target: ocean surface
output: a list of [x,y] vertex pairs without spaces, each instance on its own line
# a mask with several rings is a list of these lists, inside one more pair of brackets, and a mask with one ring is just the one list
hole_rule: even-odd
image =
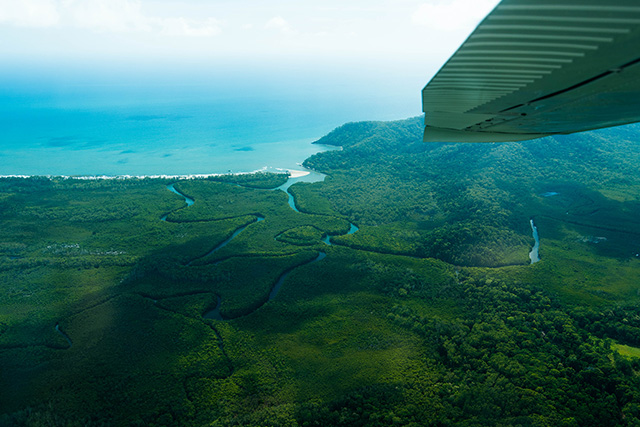
[[168,88],[150,83],[143,88],[115,85],[68,87],[0,87],[0,175],[147,175],[166,174],[177,175],[244,172],[259,170],[300,169],[300,164],[313,153],[333,148],[310,144],[338,126],[349,121],[402,119],[420,114],[420,86],[412,92],[393,93],[393,86],[385,93],[373,94],[367,86],[356,87],[332,82],[324,84],[316,79],[312,84],[297,83],[293,88],[284,83],[261,87],[256,84],[248,90],[231,87],[227,83]]

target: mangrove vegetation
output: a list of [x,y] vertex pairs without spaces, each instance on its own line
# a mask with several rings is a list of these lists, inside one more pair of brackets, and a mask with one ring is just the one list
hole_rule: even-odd
[[[487,144],[423,144],[421,117],[401,121],[348,123],[317,142],[344,148],[313,155],[304,165],[327,175],[323,182],[293,184],[289,189],[297,210],[288,203],[289,194],[278,189],[289,175],[264,173],[181,180],[147,179],[1,178],[0,187],[0,426],[35,426],[640,426],[640,144],[637,125],[521,143]],[[532,219],[539,233],[539,261],[531,265]]]

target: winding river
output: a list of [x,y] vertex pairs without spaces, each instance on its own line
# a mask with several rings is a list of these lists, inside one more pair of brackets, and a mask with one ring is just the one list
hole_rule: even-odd
[[166,187],[170,190],[170,191],[184,198],[187,205],[187,207],[191,206],[195,203],[194,199],[192,199],[180,192],[175,188],[174,184],[171,184]]
[[283,184],[273,189],[274,190],[280,190],[284,192],[288,195],[288,203],[291,208],[296,212],[300,213],[295,203],[294,196],[289,192],[289,188],[294,184],[300,182],[304,182],[308,183],[319,182],[324,181],[325,175],[310,170],[307,174],[299,176],[291,177]]
[[[325,176],[313,171],[308,174],[301,176],[290,178],[282,185],[273,189],[284,191],[288,196],[288,203],[292,210],[296,212],[301,213],[296,205],[294,196],[289,191],[290,186],[298,182],[318,182],[323,180]],[[317,257],[312,260],[294,267],[284,272],[277,280],[271,290],[265,304],[276,297],[286,279],[292,271],[302,266],[311,264],[320,261],[326,257],[326,252],[319,252]],[[219,320],[230,320],[223,318],[220,312],[222,302],[222,298],[218,296],[216,307],[203,315],[204,318]],[[248,225],[236,230],[233,235],[204,256],[202,258],[210,255],[226,245],[248,226]],[[186,196],[177,191],[173,186],[168,186],[170,190],[184,197],[189,207],[193,202],[189,203]],[[352,234],[359,230],[354,224],[350,224],[350,229],[346,234]],[[331,245],[331,236],[327,235],[322,240],[326,245]],[[259,217],[258,221],[264,220],[264,217]]]
[[[311,264],[320,261],[326,257],[326,253],[320,251],[317,257],[310,261],[297,265],[286,271],[280,276],[273,286],[265,303],[275,298],[280,290],[284,282],[292,271],[302,266]],[[286,192],[289,197],[289,205],[295,212],[301,212],[296,208],[294,197],[288,190],[291,185],[296,182],[315,182],[324,179],[323,175],[313,172],[306,178],[290,178],[286,183],[281,186],[276,188]],[[204,258],[211,255],[227,245],[252,223],[243,226],[234,231],[232,235],[203,256],[190,261],[187,265],[189,265],[198,259]],[[218,320],[229,320],[222,317],[220,310],[222,302],[222,298],[218,295],[216,307],[203,315],[204,318]],[[184,198],[187,207],[192,206],[196,201],[176,189],[173,183],[165,187],[170,191]],[[58,333],[66,340],[70,348],[72,344],[71,338],[61,330],[57,322],[54,329]],[[352,234],[358,230],[356,226],[352,224],[348,234]],[[331,245],[330,236],[326,236],[323,240],[326,244]],[[159,218],[162,221],[167,222],[168,213]],[[254,222],[260,222],[266,218],[257,215],[257,220]],[[221,342],[221,337],[216,329],[216,334]],[[260,307],[247,314],[247,315],[252,313]],[[222,349],[224,344],[220,344]]]
[[[170,191],[184,198],[187,207],[191,206],[195,203],[194,199],[192,199],[183,194],[177,190],[174,186],[174,184],[169,184],[166,188]],[[166,222],[169,212],[161,217],[161,221],[162,221]],[[183,208],[179,208],[177,209],[181,209]]]
[[[289,188],[296,182],[316,182],[324,180],[324,175],[315,172],[311,172],[306,175],[288,179],[286,183],[274,189],[284,191],[288,196],[288,204],[294,211],[300,213],[296,205],[294,196],[289,192]],[[265,303],[265,304],[276,297],[286,279],[292,271],[302,266],[311,264],[320,261],[326,257],[326,252],[319,252],[316,258],[305,263],[295,266],[281,274],[273,286]],[[239,228],[227,239],[203,256],[190,261],[187,265],[191,265],[195,261],[209,256],[227,245],[251,224],[248,224]],[[216,307],[203,315],[204,318],[216,320],[230,320],[223,318],[220,312],[222,301],[222,297],[218,295]],[[168,190],[183,197],[188,207],[193,205],[195,201],[179,191],[172,184],[167,186]],[[350,224],[350,229],[346,234],[352,234],[360,229],[353,224]],[[322,241],[328,245],[332,245],[330,235],[326,235]],[[257,216],[257,222],[264,220],[265,218],[261,216]],[[168,214],[160,219],[166,222]],[[249,314],[258,309],[258,307]]]
[[[325,175],[317,172],[312,171],[307,175],[301,177],[289,178],[286,183],[274,189],[284,191],[288,196],[288,203],[291,208],[296,212],[300,213],[300,212],[296,205],[294,195],[288,190],[292,185],[298,182],[308,182],[306,183],[320,182],[325,179]],[[353,234],[360,229],[350,222],[350,230],[346,234],[348,235]],[[332,245],[331,240],[331,236],[327,234],[322,240],[322,242],[328,245]]]
[[[315,259],[293,267],[281,274],[273,286],[265,303],[275,298],[280,290],[284,282],[291,272],[299,267],[320,261],[326,257],[326,253],[320,251]],[[295,204],[295,200],[293,196],[288,190],[291,185],[296,182],[313,182],[322,180],[325,176],[313,172],[311,177],[301,177],[288,179],[286,183],[276,188],[287,193],[289,197],[288,204],[294,211],[299,212]],[[190,261],[187,265],[191,265],[195,261],[209,256],[227,245],[251,224],[248,224],[239,228],[228,238],[203,256]],[[204,318],[218,320],[230,320],[223,318],[220,312],[222,301],[222,297],[217,295],[217,303],[215,308],[207,312],[203,316]],[[188,208],[196,202],[175,188],[174,184],[166,186],[168,190],[183,197]],[[359,229],[352,224],[348,234],[352,234]],[[323,241],[330,245],[330,238],[328,235]],[[257,222],[264,220],[265,218],[261,216],[257,216]],[[160,219],[166,222],[168,213]]]
[[[320,251],[315,259],[295,266],[281,274],[273,286],[266,301],[259,307],[241,317],[251,314],[268,302],[275,298],[279,292],[284,282],[291,273],[297,268],[320,261],[326,257],[326,253]],[[300,213],[295,203],[295,198],[289,191],[289,187],[297,182],[316,182],[324,179],[324,175],[312,172],[310,178],[302,179],[299,177],[288,179],[286,183],[274,189],[284,191],[289,197],[288,202],[289,206],[296,212]],[[535,244],[529,254],[532,264],[540,261],[539,254],[539,248],[540,242],[537,228],[531,218],[530,223]],[[208,257],[228,244],[250,225],[254,223],[250,223],[239,228],[228,238],[203,256],[190,261],[187,265],[189,265],[198,259]],[[222,302],[222,298],[218,294],[216,307],[209,311],[203,314],[203,318],[221,321],[230,320],[223,317],[220,312]],[[196,201],[176,189],[173,183],[167,186],[168,190],[184,198],[187,207],[192,206]],[[55,331],[61,335],[67,342],[70,348],[72,344],[71,338],[61,330],[57,322],[55,326]],[[350,222],[350,229],[346,234],[348,235],[353,234],[360,229]],[[326,235],[322,240],[326,245],[332,245],[330,235]],[[168,213],[159,218],[162,221],[167,221]],[[260,222],[266,218],[257,215],[257,220],[254,222]],[[219,340],[223,341],[218,332],[214,329]],[[219,344],[223,350],[223,343]]]
[[[346,235],[350,235],[353,234],[359,230],[359,228],[353,224],[351,222],[350,224],[350,229],[346,234]],[[332,236],[327,234],[321,241],[327,245],[332,245],[331,238]]]

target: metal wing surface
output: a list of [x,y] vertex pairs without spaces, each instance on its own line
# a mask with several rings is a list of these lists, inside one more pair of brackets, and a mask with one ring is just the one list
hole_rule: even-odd
[[459,142],[493,142],[526,140],[556,134],[565,134],[640,121],[640,0],[503,0],[500,4],[490,13],[427,85],[422,92],[425,117],[424,141]]

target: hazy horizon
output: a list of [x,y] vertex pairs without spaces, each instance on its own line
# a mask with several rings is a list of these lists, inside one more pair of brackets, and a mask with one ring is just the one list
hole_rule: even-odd
[[[337,126],[350,121],[403,119],[421,114],[421,89],[498,0],[379,1],[326,2],[311,4],[282,0],[265,5],[252,0],[208,2],[201,1],[95,0],[0,0],[0,36],[12,42],[0,45],[3,67],[0,71],[0,174],[104,174],[210,173],[228,169],[248,171],[264,167],[291,167],[315,151],[309,144]],[[266,143],[279,145],[278,152],[266,149]],[[169,161],[182,158],[180,167]],[[120,153],[131,155],[124,160]]]

